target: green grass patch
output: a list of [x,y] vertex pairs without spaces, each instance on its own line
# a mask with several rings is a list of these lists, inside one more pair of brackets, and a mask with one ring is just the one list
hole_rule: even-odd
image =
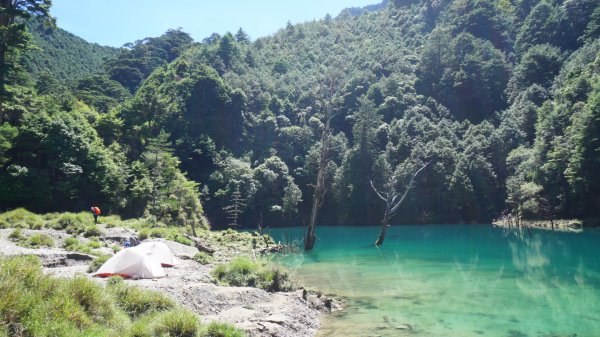
[[101,233],[97,226],[95,224],[86,227],[84,233],[83,232],[84,237],[98,237],[102,234]]
[[79,234],[84,233],[89,226],[93,225],[93,217],[90,212],[86,212],[74,213],[67,212],[65,213],[53,214],[49,214],[46,216],[52,228],[60,230],[65,230],[71,234]]
[[111,256],[109,255],[100,255],[90,262],[90,263],[87,270],[88,273],[95,273],[107,260],[111,258]]
[[132,318],[136,318],[144,314],[172,309],[175,307],[175,303],[169,298],[161,293],[148,291],[135,287],[129,286],[123,283],[115,283],[108,287],[109,291],[113,294],[119,306]]
[[48,235],[46,234],[41,233],[37,233],[30,236],[26,239],[21,239],[20,242],[22,246],[33,248],[46,247],[52,247],[54,244],[54,239]]
[[63,243],[63,248],[70,251],[75,251],[84,253],[97,255],[101,253],[94,250],[105,246],[105,244],[95,239],[91,240],[86,243],[81,242],[76,237],[70,237],[65,239]]
[[146,228],[145,228],[138,231],[138,236],[140,240],[145,240],[149,238],[150,236],[150,230]]
[[109,336],[122,335],[123,331],[118,328],[126,323],[118,320],[124,316],[118,314],[111,299],[107,299],[103,288],[86,278],[80,277],[69,280],[63,279],[56,279],[42,273],[40,259],[30,256],[0,259],[0,288],[3,296],[0,302],[0,319],[9,336]]
[[289,277],[286,271],[280,267],[263,261],[254,261],[246,257],[237,257],[228,263],[219,265],[211,272],[219,284],[234,286],[247,286],[260,288],[269,291],[290,291],[294,289],[293,284],[289,281]]
[[8,237],[10,240],[18,242],[24,239],[21,228],[15,228]]
[[193,258],[193,260],[203,265],[204,265],[212,263],[213,259],[213,257],[207,253],[205,252],[198,252]]
[[181,235],[178,234],[173,237],[173,241],[178,242],[178,243],[190,246],[192,246],[194,245],[193,241],[182,235]]
[[156,319],[156,323],[154,330],[155,335],[160,336],[196,337],[200,331],[200,324],[197,316],[190,312],[185,310],[180,309],[178,310],[173,310],[162,313]]
[[243,337],[245,336],[244,332],[227,323],[216,322],[212,322],[203,329],[199,336],[202,337]]
[[22,207],[17,209],[0,214],[0,228],[12,228],[35,229],[39,229],[43,228],[44,224],[44,220],[40,215],[30,212]]
[[55,278],[42,272],[42,268],[39,258],[31,256],[20,256],[8,258],[0,258],[0,293],[2,297],[0,304],[0,336],[19,336],[23,337],[46,336],[77,337],[81,336],[108,337],[118,336],[139,337],[177,336],[182,337],[206,337],[219,336],[234,337],[243,336],[242,332],[226,324],[216,323],[202,326],[194,313],[180,307],[176,307],[172,301],[161,294],[126,285],[119,277],[109,278],[106,288],[85,277],[81,276],[70,279]]

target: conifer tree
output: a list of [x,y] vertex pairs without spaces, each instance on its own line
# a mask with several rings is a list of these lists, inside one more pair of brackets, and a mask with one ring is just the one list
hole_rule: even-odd
[[243,212],[244,208],[246,205],[240,191],[240,184],[237,182],[235,191],[232,194],[231,200],[231,204],[223,208],[224,212],[227,214],[227,218],[232,222],[228,225],[232,227],[236,227],[239,225],[238,220],[240,216]]

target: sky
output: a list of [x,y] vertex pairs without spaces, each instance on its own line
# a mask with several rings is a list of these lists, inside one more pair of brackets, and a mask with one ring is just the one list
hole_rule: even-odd
[[350,7],[360,7],[380,2],[380,0],[210,0],[53,0],[51,13],[57,20],[58,26],[88,41],[110,46],[119,47],[127,43],[147,37],[159,36],[169,29],[176,29],[180,27],[198,42],[215,32],[222,35],[228,31],[235,33],[241,26],[253,39],[270,35],[286,25],[289,20],[294,24],[323,18],[327,14],[337,16],[342,9]]

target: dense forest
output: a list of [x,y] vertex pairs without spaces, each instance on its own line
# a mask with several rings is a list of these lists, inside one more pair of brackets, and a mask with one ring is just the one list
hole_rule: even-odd
[[181,29],[129,43],[119,50],[92,45],[57,28],[48,15],[49,0],[29,0],[12,11],[0,11],[0,211],[20,207],[39,212],[88,209],[92,204],[125,216],[154,218],[177,224],[208,221],[213,227],[308,224],[319,171],[323,176],[319,224],[363,225],[380,223],[385,207],[373,189],[391,188],[403,192],[413,174],[426,163],[430,163],[417,178],[392,223],[482,223],[509,213],[524,218],[570,218],[593,219],[600,216],[600,4],[595,0],[396,0],[362,9],[349,9],[334,17],[284,27],[271,36],[252,39],[240,28],[236,33],[214,34],[197,42]]

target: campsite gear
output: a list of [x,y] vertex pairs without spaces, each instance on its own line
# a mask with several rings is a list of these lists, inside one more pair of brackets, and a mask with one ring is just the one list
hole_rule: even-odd
[[102,265],[98,271],[93,275],[101,277],[118,276],[128,278],[159,278],[167,275],[162,267],[172,267],[176,264],[176,260],[168,246],[162,242],[152,241],[150,242],[144,242],[137,246],[125,249],[120,251]]
[[131,246],[136,246],[140,244],[139,240],[138,239],[134,237],[130,237],[129,242],[130,240]]
[[124,247],[127,248],[131,247],[131,244],[129,240],[126,240],[124,243]]
[[165,272],[160,263],[157,259],[153,257],[151,252],[147,249],[136,247],[132,247],[120,251],[102,265],[98,271],[93,275],[101,277],[120,276],[126,278],[160,278],[166,276]]
[[139,244],[137,247],[146,249],[152,252],[151,256],[156,259],[160,262],[161,266],[166,267],[173,267],[176,263],[175,258],[172,253],[169,247],[165,243],[156,241],[146,241]]

